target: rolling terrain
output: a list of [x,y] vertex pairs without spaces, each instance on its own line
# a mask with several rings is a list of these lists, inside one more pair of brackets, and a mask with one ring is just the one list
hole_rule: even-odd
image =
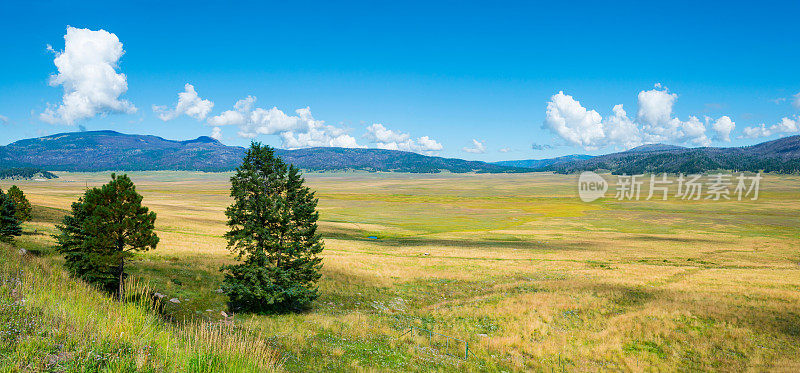
[[[130,264],[131,278],[180,303],[165,302],[166,320],[190,320],[198,326],[185,329],[177,324],[144,314],[132,305],[121,306],[62,274],[60,255],[53,251],[54,226],[86,188],[108,182],[109,173],[58,173],[59,179],[17,182],[34,206],[34,218],[12,248],[0,244],[0,279],[14,278],[24,269],[21,290],[26,303],[14,307],[14,285],[0,284],[0,304],[26,323],[8,324],[0,313],[0,335],[12,337],[11,342],[0,343],[0,367],[20,361],[41,361],[41,371],[55,371],[101,356],[97,370],[134,371],[141,363],[155,371],[210,371],[219,362],[237,361],[244,366],[256,360],[280,371],[507,371],[798,371],[800,363],[800,271],[797,238],[800,233],[799,177],[795,175],[765,175],[759,201],[620,201],[610,198],[582,204],[576,193],[577,176],[545,173],[495,174],[312,173],[305,177],[319,198],[320,229],[326,244],[319,298],[308,313],[277,315],[229,315],[224,294],[217,293],[222,277],[218,268],[235,260],[226,247],[224,210],[230,203],[228,173],[156,171],[129,173],[148,207],[157,213],[156,229],[161,241],[156,250],[138,254]],[[215,343],[232,348],[219,352],[203,334],[231,322],[242,335]],[[463,350],[441,338],[406,334],[412,325],[469,342],[469,359],[457,357]],[[248,346],[261,346],[273,358],[257,359]],[[19,247],[30,252],[19,266],[12,257]]]
[[574,161],[586,160],[592,158],[592,156],[575,154],[576,155],[570,155],[545,159],[538,159],[516,160],[491,162],[494,164],[512,167],[518,167],[536,169],[540,169],[557,164],[568,163]]
[[[55,171],[73,171],[86,172],[112,170],[133,171],[160,170],[229,171],[238,167],[245,152],[244,147],[228,146],[212,138],[203,136],[193,140],[179,141],[167,140],[156,136],[123,134],[113,131],[89,131],[66,133],[17,141],[0,148],[0,167],[32,167]],[[318,171],[350,170],[431,173],[446,171],[456,173],[472,172],[491,173],[526,172],[531,170],[491,164],[483,162],[421,155],[416,153],[393,150],[336,148],[322,147],[294,150],[276,149],[276,153],[286,161],[302,169]]]
[[584,171],[610,171],[617,174],[670,173],[700,173],[715,170],[725,170],[759,172],[795,173],[800,172],[800,136],[791,136],[750,146],[725,148],[715,147],[690,148],[665,144],[647,144],[621,152],[597,156],[581,155],[572,155],[546,159],[517,160],[493,162],[498,165],[528,168],[538,171],[553,171],[559,173],[574,173]]
[[538,171],[554,171],[560,173],[572,173],[589,170],[608,170],[616,174],[671,173],[699,173],[715,170],[725,170],[759,172],[795,173],[800,172],[800,136],[791,136],[750,146],[722,148],[714,147],[690,148],[661,144],[653,144],[645,145],[622,152],[603,155],[586,159],[579,159],[535,167]]
[[[349,171],[435,173],[441,172],[462,173],[512,173],[538,171],[551,171],[559,173],[572,173],[590,170],[606,170],[616,174],[667,173],[698,173],[715,170],[790,173],[800,172],[800,136],[792,136],[751,146],[723,148],[711,147],[691,148],[662,144],[647,144],[626,151],[597,156],[571,155],[547,159],[538,159],[503,161],[489,163],[431,156],[410,152],[369,148],[346,148],[322,147],[290,150],[276,149],[276,153],[286,161],[304,170],[317,171]],[[245,152],[245,148],[225,145],[214,139],[204,136],[192,140],[176,141],[148,135],[132,135],[109,131],[92,131],[67,133],[17,141],[0,148],[0,170],[11,168],[33,170],[89,172],[112,170],[129,171],[176,170],[217,172],[235,170]]]

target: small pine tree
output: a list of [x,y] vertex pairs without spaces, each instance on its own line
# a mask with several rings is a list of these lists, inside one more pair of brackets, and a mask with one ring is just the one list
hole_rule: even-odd
[[19,236],[23,233],[20,224],[21,223],[16,216],[16,207],[12,198],[9,194],[4,193],[0,189],[0,241],[7,242],[11,242],[14,236]]
[[155,249],[159,239],[153,231],[156,214],[141,205],[142,196],[136,192],[133,182],[125,175],[119,176],[112,174],[112,181],[99,188],[88,189],[78,201],[72,204],[72,214],[65,216],[62,224],[56,227],[62,232],[56,236],[58,250],[65,255],[65,266],[71,274],[110,292],[116,292],[120,300],[124,299],[124,283],[126,276],[124,269],[125,262],[134,252]]
[[20,188],[13,184],[8,190],[8,194],[12,199],[15,203],[17,220],[21,222],[30,220],[32,215],[32,208],[31,204],[25,196],[23,192]]
[[316,232],[318,215],[316,208],[318,201],[311,190],[303,185],[304,181],[296,167],[286,165],[269,146],[252,143],[245,156],[242,164],[231,179],[231,192],[234,202],[227,210],[229,232],[225,235],[230,249],[242,263],[222,267],[225,274],[222,290],[229,296],[231,310],[270,313],[305,309],[318,295],[317,282],[321,276],[321,258],[316,257],[323,249],[323,242]]

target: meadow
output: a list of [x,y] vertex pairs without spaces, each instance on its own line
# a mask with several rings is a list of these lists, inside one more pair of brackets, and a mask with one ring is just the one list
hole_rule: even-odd
[[[161,240],[156,250],[138,255],[127,268],[137,282],[167,296],[160,320],[138,310],[115,311],[113,302],[93,293],[93,304],[101,304],[98,331],[121,322],[147,324],[153,341],[180,340],[207,341],[173,325],[232,325],[246,345],[261,346],[269,369],[293,371],[499,371],[800,370],[800,176],[766,174],[758,201],[683,201],[620,201],[609,198],[585,204],[577,197],[577,176],[540,173],[504,175],[466,174],[306,173],[307,183],[319,196],[320,230],[325,240],[323,277],[319,284],[321,296],[307,313],[280,315],[230,315],[220,291],[220,266],[234,260],[226,248],[224,210],[230,202],[228,173],[164,172],[129,172],[147,206],[157,213],[156,229]],[[14,183],[22,188],[34,206],[34,217],[14,245],[29,251],[29,262],[47,272],[52,284],[68,283],[57,268],[61,260],[52,248],[55,225],[86,188],[108,182],[109,173],[59,173],[60,178],[46,181],[1,181],[4,190]],[[36,312],[47,314],[78,312],[79,303],[59,308],[58,294],[73,302],[77,292],[92,292],[75,283],[61,293],[40,298]],[[438,335],[406,334],[412,326],[467,341],[470,353],[465,360],[463,345]],[[182,354],[202,354],[185,342]],[[0,359],[0,365],[13,366],[16,362]],[[165,364],[164,370],[189,367]],[[139,355],[143,342],[131,345]]]

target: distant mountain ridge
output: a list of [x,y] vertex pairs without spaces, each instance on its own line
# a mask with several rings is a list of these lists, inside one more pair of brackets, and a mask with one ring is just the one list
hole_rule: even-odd
[[[184,141],[167,140],[157,136],[124,134],[113,131],[88,131],[65,133],[17,141],[6,146],[0,147],[0,168],[32,167],[55,171],[95,171],[116,170],[125,171],[148,170],[173,170],[228,171],[237,167],[245,153],[245,148],[225,145],[214,139],[206,136]],[[292,150],[276,149],[276,153],[286,161],[306,170],[352,170],[418,172],[468,172],[491,173],[526,172],[531,170],[476,161],[427,156],[415,153],[394,150],[374,149],[328,148],[323,147]]]
[[574,154],[576,155],[570,155],[546,159],[538,159],[516,160],[491,162],[494,164],[505,166],[537,169],[560,163],[564,163],[589,159],[594,156],[584,155]]
[[[424,173],[447,172],[507,173],[516,172],[549,171],[560,173],[573,173],[588,170],[606,170],[616,173],[636,174],[653,172],[694,173],[720,169],[740,171],[794,173],[800,172],[800,136],[792,136],[751,146],[724,148],[713,147],[689,148],[664,144],[647,144],[626,151],[597,156],[571,155],[547,159],[512,160],[491,163],[430,156],[403,151],[367,148],[344,148],[324,147],[290,150],[276,149],[276,153],[286,161],[302,169],[318,171],[352,170]],[[157,136],[124,134],[113,131],[88,131],[67,133],[22,140],[0,147],[0,169],[26,170],[26,174],[42,171],[171,170],[228,171],[235,169],[240,163],[245,151],[243,147],[225,145],[215,139],[205,136],[183,141],[168,140]]]
[[800,136],[791,136],[750,146],[725,148],[717,147],[688,148],[662,144],[645,145],[622,152],[608,154],[581,160],[557,163],[537,168],[538,171],[552,171],[560,173],[571,173],[589,170],[608,170],[616,174],[666,173],[696,173],[721,169],[738,171],[792,173],[800,173]]

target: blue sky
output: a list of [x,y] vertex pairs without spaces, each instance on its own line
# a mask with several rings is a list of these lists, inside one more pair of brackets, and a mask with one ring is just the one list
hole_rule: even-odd
[[[587,3],[479,2],[278,2],[222,3],[139,2],[132,4],[62,2],[0,3],[4,20],[0,25],[0,122],[4,122],[0,143],[60,132],[107,129],[183,140],[211,134],[216,126],[222,142],[243,146],[253,139],[275,146],[309,146],[303,134],[336,144],[394,147],[458,158],[486,160],[542,158],[575,153],[599,154],[653,141],[690,145],[739,146],[797,133],[799,108],[793,103],[800,90],[800,31],[797,27],[800,2],[761,2],[757,4],[673,2]],[[123,74],[128,88],[110,100],[131,104],[126,109],[95,102],[94,115],[74,117],[70,125],[58,114],[43,121],[42,112],[59,109],[72,75],[55,67],[54,58],[64,50],[67,27],[112,33],[125,51],[114,65],[116,74]],[[191,116],[172,111],[187,83],[192,85],[200,99],[214,102],[207,114]],[[211,120],[228,111],[250,117],[261,107],[265,113],[275,107],[286,116],[268,121]],[[233,105],[251,95],[258,99],[248,109],[237,111]],[[175,117],[164,122],[152,105],[164,106]],[[49,85],[51,74],[63,74],[66,84]],[[627,115],[621,116],[612,108],[620,103]],[[308,108],[313,119],[294,110]]]

